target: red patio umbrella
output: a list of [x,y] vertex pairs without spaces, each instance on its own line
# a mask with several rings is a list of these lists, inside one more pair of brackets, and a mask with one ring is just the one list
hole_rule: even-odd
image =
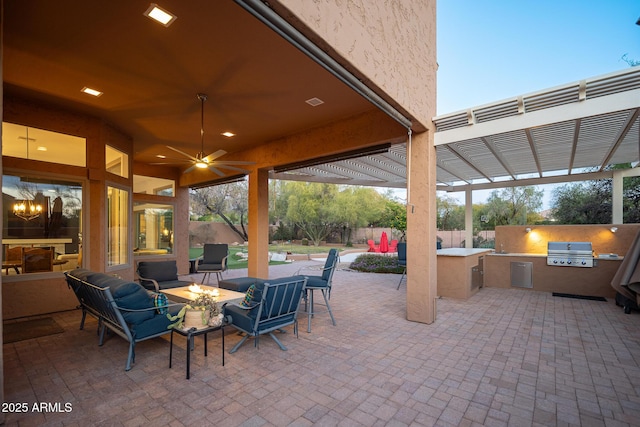
[[388,238],[386,232],[383,231],[381,235],[380,244],[379,246],[380,252],[385,253],[387,253],[389,250]]

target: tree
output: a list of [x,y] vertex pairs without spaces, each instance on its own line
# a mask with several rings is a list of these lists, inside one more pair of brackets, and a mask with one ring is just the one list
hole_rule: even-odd
[[406,241],[407,217],[407,210],[406,205],[400,203],[394,200],[388,200],[385,205],[383,216],[385,225],[401,232],[400,241]]
[[542,207],[542,198],[544,193],[542,190],[538,190],[533,186],[526,186],[524,187],[510,187],[500,190],[496,190],[492,192],[486,203],[488,221],[498,225],[522,225],[527,224],[539,217],[536,212]]
[[332,202],[336,197],[337,189],[335,185],[312,183],[295,182],[290,184],[295,190],[289,197],[287,215],[304,233],[314,244],[315,246],[319,246],[321,241],[326,239],[329,234],[334,223],[334,213],[331,206]]
[[[216,185],[192,190],[190,196],[191,211],[196,214],[218,216],[244,241],[248,241],[248,235],[245,224],[248,210],[248,196],[247,180],[232,183]],[[240,229],[235,225],[240,224]]]
[[372,188],[352,186],[343,186],[336,195],[335,199],[329,201],[330,205],[330,210],[333,216],[334,227],[340,232],[342,242],[350,242],[351,233],[353,229],[365,226],[379,219],[383,214],[384,207],[386,202],[382,195]]
[[437,214],[437,228],[440,230],[463,230],[465,227],[465,210],[464,206],[459,205],[453,197],[447,196],[436,198]]

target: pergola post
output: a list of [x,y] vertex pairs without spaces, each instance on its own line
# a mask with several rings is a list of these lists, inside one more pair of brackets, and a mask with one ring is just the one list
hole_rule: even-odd
[[268,170],[258,169],[251,172],[248,176],[248,244],[248,273],[250,277],[268,278],[269,270],[268,248],[269,240],[269,217],[268,213],[269,202],[268,179]]
[[469,188],[465,190],[465,248],[473,248],[473,203],[472,190]]
[[612,224],[623,224],[623,183],[624,175],[621,170],[617,170],[613,172],[612,187]]

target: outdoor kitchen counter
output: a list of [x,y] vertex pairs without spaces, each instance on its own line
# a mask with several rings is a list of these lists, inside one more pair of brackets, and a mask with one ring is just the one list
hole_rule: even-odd
[[488,287],[511,288],[511,262],[521,263],[526,262],[532,262],[532,280],[533,286],[530,290],[592,296],[615,297],[615,291],[610,284],[619,267],[623,257],[612,258],[606,254],[602,254],[594,259],[594,267],[581,267],[551,266],[547,265],[547,254],[505,253],[487,253],[484,259],[484,286]]
[[437,291],[439,296],[460,299],[467,299],[478,291],[481,285],[481,281],[474,280],[474,275],[473,268],[478,266],[480,257],[492,251],[492,249],[468,248],[448,248],[437,250]]

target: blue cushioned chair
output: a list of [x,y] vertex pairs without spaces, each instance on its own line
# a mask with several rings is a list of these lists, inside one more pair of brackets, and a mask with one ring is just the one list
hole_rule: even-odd
[[336,324],[329,302],[332,283],[332,279],[338,260],[338,253],[337,249],[331,249],[328,254],[324,267],[322,269],[322,274],[318,276],[303,274],[307,279],[306,289],[304,297],[305,299],[305,309],[307,310],[308,322],[308,328],[307,332],[311,332],[311,318],[315,315],[314,306],[314,290],[319,290],[322,294],[333,325],[335,326]]
[[222,278],[222,272],[227,271],[228,245],[226,244],[205,244],[202,257],[198,262],[197,267],[197,273],[204,273],[203,280],[203,284],[206,278],[208,283],[211,273],[215,273],[219,282]]
[[293,276],[256,283],[252,299],[246,307],[239,304],[229,303],[224,306],[224,314],[230,324],[240,331],[245,333],[244,337],[231,349],[230,353],[234,353],[250,336],[255,338],[254,345],[258,347],[259,336],[263,334],[269,334],[283,351],[288,350],[278,339],[273,332],[277,330],[285,332],[281,329],[293,323],[295,336],[298,337],[297,316],[298,310],[305,288],[306,278],[302,276]]
[[402,243],[398,243],[397,247],[398,255],[398,266],[403,267],[404,267],[404,270],[400,280],[397,287],[397,290],[399,290],[401,284],[406,274],[406,242],[400,242]]

